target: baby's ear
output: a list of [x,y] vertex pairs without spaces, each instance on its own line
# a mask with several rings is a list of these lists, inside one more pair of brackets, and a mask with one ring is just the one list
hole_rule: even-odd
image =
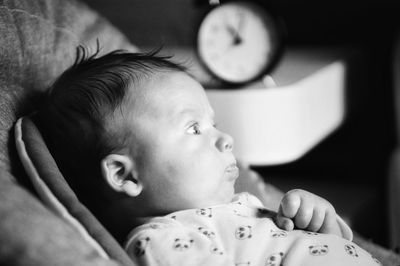
[[110,154],[105,157],[101,162],[101,170],[103,177],[106,181],[109,186],[115,191],[124,193],[130,196],[134,197],[138,196],[141,192],[143,188],[137,177],[136,166],[133,160],[129,156],[125,155],[114,154]]

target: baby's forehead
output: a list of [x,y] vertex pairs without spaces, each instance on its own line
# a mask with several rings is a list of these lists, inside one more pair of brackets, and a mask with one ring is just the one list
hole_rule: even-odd
[[149,107],[151,106],[151,102],[156,99],[163,90],[165,90],[165,86],[162,85],[165,83],[165,77],[159,73],[151,73],[140,79],[131,82],[128,89],[127,94],[126,100],[129,109]]
[[203,109],[210,109],[209,103],[203,87],[194,79],[184,72],[171,71],[152,74],[149,78],[142,80],[138,83],[131,86],[129,90],[130,98],[129,102],[130,106],[129,109],[136,111],[134,112],[157,114],[157,112],[164,112],[164,115],[172,109],[176,109],[182,106],[189,105],[194,105]]
[[148,116],[157,114],[159,107],[157,104],[158,99],[163,90],[167,89],[163,87],[163,80],[158,73],[154,74],[152,73],[138,79],[133,80],[129,85],[127,89],[125,97],[124,97],[122,113],[125,118],[130,119],[133,117]]

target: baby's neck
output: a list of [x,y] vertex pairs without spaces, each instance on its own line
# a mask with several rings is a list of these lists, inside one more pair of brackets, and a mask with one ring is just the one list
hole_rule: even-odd
[[107,229],[116,239],[120,244],[124,243],[130,231],[131,231],[137,227],[146,223],[151,219],[155,217],[153,216],[142,215],[141,211],[131,207],[134,206],[143,206],[143,204],[127,201],[128,202],[114,201],[113,204],[104,204],[101,206],[108,206],[101,208],[101,212],[98,217],[101,222]]

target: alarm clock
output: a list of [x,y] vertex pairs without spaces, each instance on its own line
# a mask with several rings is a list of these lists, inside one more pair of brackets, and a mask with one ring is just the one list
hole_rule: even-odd
[[268,73],[276,63],[281,53],[283,44],[283,30],[276,18],[266,11],[265,8],[254,3],[239,1],[235,1],[221,4],[216,6],[206,13],[202,20],[198,29],[197,38],[197,54],[201,62],[212,76],[223,82],[233,85],[241,85],[257,79]]

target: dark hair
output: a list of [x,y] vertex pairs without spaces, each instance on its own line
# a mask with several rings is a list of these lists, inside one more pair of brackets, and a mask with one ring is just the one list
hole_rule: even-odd
[[110,119],[123,104],[128,88],[137,86],[142,79],[149,79],[153,75],[161,71],[185,71],[184,67],[170,61],[168,57],[158,55],[158,50],[148,53],[131,53],[120,50],[114,51],[103,56],[98,56],[99,50],[89,57],[86,48],[79,46],[77,50],[76,62],[60,76],[45,94],[44,100],[35,118],[38,126],[46,142],[60,169],[73,189],[84,197],[90,190],[104,189],[104,182],[101,178],[100,161],[108,154],[125,146],[129,133],[124,130],[107,130],[106,125],[106,119]]

